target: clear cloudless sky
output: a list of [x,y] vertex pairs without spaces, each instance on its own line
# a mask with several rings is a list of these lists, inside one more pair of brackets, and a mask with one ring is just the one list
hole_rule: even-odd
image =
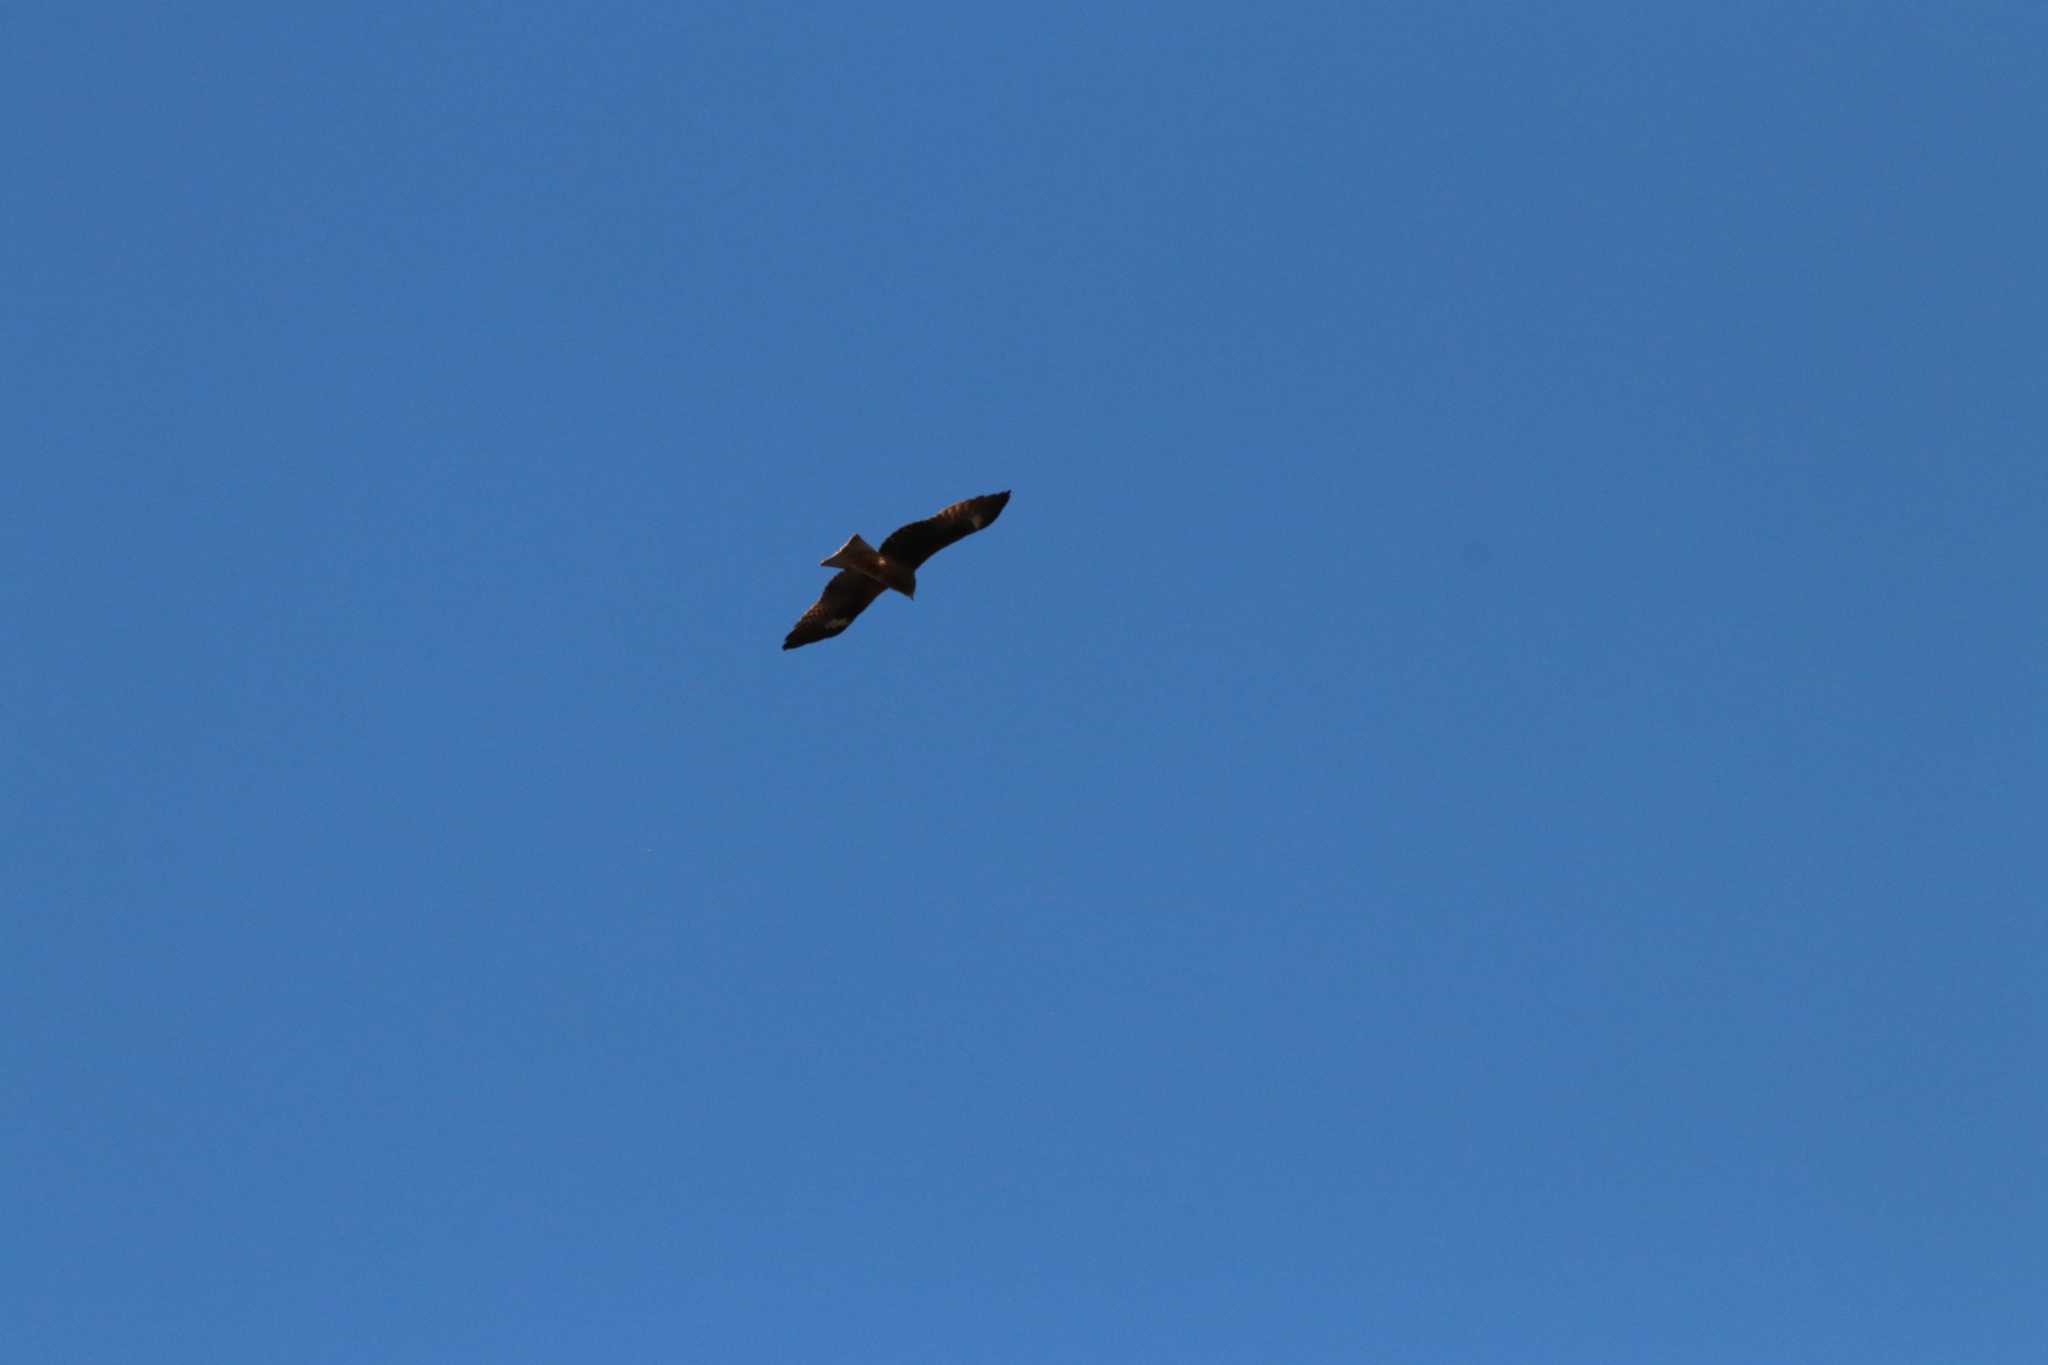
[[[0,18],[0,1103],[0,1355],[19,1362],[2037,1362],[2048,1357],[2048,636],[2048,13],[2033,3],[1402,3],[1346,4],[26,4]],[[832,642],[780,651],[837,544],[1003,488],[1008,511]]]

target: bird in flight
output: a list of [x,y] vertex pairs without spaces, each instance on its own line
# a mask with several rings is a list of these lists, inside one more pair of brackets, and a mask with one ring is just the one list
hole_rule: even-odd
[[820,565],[841,569],[785,638],[784,651],[837,636],[886,589],[894,589],[914,599],[917,568],[938,551],[994,522],[1010,498],[1009,490],[957,502],[929,518],[902,526],[885,538],[877,550],[857,534]]

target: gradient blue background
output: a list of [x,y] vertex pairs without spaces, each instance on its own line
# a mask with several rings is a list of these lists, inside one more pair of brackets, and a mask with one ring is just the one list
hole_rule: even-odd
[[[1404,5],[16,6],[1,24],[4,709],[0,1345],[18,1362],[972,1361],[2039,1362],[2048,1351],[2048,837],[2048,550],[2048,18],[2034,4]],[[779,652],[837,543],[1006,487],[1008,512],[834,642]]]

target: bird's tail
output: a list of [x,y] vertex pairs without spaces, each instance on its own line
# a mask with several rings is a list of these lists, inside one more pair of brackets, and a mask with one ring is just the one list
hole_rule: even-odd
[[879,578],[880,554],[859,535],[855,533],[843,546],[821,562],[822,567],[849,569]]

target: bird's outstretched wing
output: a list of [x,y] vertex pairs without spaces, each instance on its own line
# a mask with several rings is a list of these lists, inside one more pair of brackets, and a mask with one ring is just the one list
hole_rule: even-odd
[[836,574],[827,584],[819,599],[806,611],[786,637],[782,649],[787,650],[833,637],[841,632],[884,591],[882,583],[849,569]]
[[967,499],[947,507],[932,517],[903,526],[889,535],[878,548],[881,555],[915,569],[940,550],[992,523],[999,516],[1011,495],[1008,491]]

